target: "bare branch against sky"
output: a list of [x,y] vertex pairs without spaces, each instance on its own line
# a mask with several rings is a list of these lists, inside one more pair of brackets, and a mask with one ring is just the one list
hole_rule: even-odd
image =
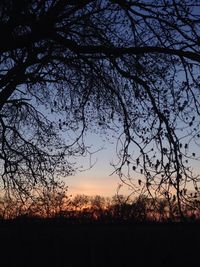
[[[22,193],[30,192],[36,184],[47,186],[58,177],[71,175],[77,167],[71,163],[71,157],[82,156],[89,152],[84,142],[84,136],[87,131],[103,130],[106,134],[111,131],[118,135],[117,152],[119,163],[113,168],[123,181],[131,186],[133,191],[162,196],[170,202],[174,193],[182,216],[181,203],[188,201],[199,193],[199,176],[192,172],[192,160],[199,159],[196,151],[200,141],[199,115],[200,79],[199,75],[200,57],[200,0],[141,0],[135,1],[83,0],[79,1],[49,0],[38,1],[34,0],[1,0],[0,5],[0,28],[1,36],[0,49],[1,55],[0,60],[0,174],[6,189],[17,189]],[[133,179],[135,172],[143,175],[139,181]],[[188,186],[195,192],[192,196],[187,192]]]

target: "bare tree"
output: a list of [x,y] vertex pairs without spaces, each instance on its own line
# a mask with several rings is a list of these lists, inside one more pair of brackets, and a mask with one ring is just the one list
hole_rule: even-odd
[[20,196],[20,194],[13,194],[11,195],[7,193],[9,192],[4,192],[4,194],[2,194],[0,202],[0,213],[1,218],[5,220],[9,219],[13,219],[19,217],[26,216],[27,214],[27,208],[30,203],[30,199],[26,199],[27,201],[25,205],[25,203]]
[[[130,185],[135,193],[141,191],[150,195],[165,196],[171,201],[171,193],[176,195],[180,215],[183,217],[181,203],[188,200],[186,186],[192,187],[194,191],[199,192],[199,176],[191,172],[190,161],[198,158],[197,152],[189,149],[199,145],[199,97],[200,29],[199,0],[151,0],[147,1],[141,0],[134,1],[84,0],[79,1],[49,0],[37,1],[33,0],[13,1],[2,0],[0,4],[0,29],[1,33],[0,56],[0,132],[1,144],[0,153],[1,175],[6,187],[16,188],[21,191],[26,191],[36,183],[47,184],[56,173],[60,175],[70,175],[74,169],[68,157],[82,155],[87,151],[83,138],[86,130],[99,128],[105,131],[114,129],[118,134],[117,154],[119,158],[119,164],[113,164],[122,181]],[[135,172],[144,176],[138,181],[134,181]]]
[[27,214],[29,214],[33,216],[38,216],[44,218],[49,218],[62,217],[66,210],[67,210],[70,203],[70,198],[67,194],[68,187],[66,186],[64,182],[60,181],[56,181],[58,182],[52,182],[45,187],[38,187],[38,190],[33,193],[31,205],[27,206]]

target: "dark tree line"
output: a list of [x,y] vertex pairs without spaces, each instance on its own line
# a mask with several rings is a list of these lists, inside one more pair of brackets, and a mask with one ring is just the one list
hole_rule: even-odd
[[[94,222],[105,223],[132,222],[176,222],[181,220],[177,203],[177,201],[173,201],[169,204],[165,198],[155,200],[155,198],[149,198],[145,195],[141,195],[136,198],[129,198],[123,195],[116,195],[112,197],[103,197],[98,195],[94,196],[80,195],[76,195],[72,198],[66,196],[66,189],[60,187],[49,190],[40,190],[39,194],[33,198],[27,198],[25,202],[22,202],[18,195],[13,195],[9,198],[6,194],[0,198],[0,221],[13,220],[31,221],[35,219],[44,221],[49,219],[69,223],[90,223]],[[188,222],[192,221],[196,222],[200,220],[200,198],[193,200],[193,206],[189,205],[182,205],[182,210]]]
[[[157,197],[164,196],[170,203],[175,197],[182,217],[181,203],[193,203],[193,199],[199,195],[199,176],[191,170],[192,161],[200,159],[196,151],[199,145],[200,132],[199,125],[199,104],[200,24],[200,0],[187,0],[121,1],[97,0],[93,1],[57,0],[20,0],[2,0],[0,4],[0,137],[1,141],[0,154],[1,175],[5,188],[18,190],[24,195],[30,192],[36,186],[47,186],[55,181],[57,176],[71,175],[76,168],[71,161],[71,157],[90,153],[84,143],[84,134],[89,130],[98,128],[106,132],[113,131],[118,133],[117,152],[119,163],[114,165],[115,171],[125,183],[132,187],[133,192],[140,192]],[[138,180],[139,173],[142,177]]]

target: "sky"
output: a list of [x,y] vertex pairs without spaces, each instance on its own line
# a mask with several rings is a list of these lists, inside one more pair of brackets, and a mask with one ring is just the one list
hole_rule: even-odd
[[[119,137],[119,133],[114,133],[108,130],[106,133],[102,133],[97,130],[94,132],[87,132],[85,137],[85,141],[86,145],[91,146],[90,152],[98,151],[93,154],[91,160],[91,164],[95,166],[89,169],[90,163],[90,157],[85,158],[79,157],[74,159],[73,162],[75,162],[77,167],[82,165],[85,170],[83,171],[77,171],[75,175],[64,178],[65,183],[68,187],[68,194],[74,196],[78,194],[91,195],[89,196],[98,195],[110,197],[116,194],[119,187],[122,183],[117,174],[111,174],[114,172],[114,168],[111,166],[111,162],[117,162],[116,149],[116,145],[117,137]],[[191,163],[193,170],[199,174],[199,161],[189,159],[189,166]],[[190,156],[193,151],[198,155],[199,153],[199,147],[194,142],[190,142]],[[120,188],[119,194],[129,195],[131,192],[125,184]],[[134,151],[134,157],[137,153],[137,149],[131,145],[131,151]],[[48,114],[53,119],[58,119],[55,114],[52,115],[50,110]],[[67,143],[68,135],[64,131],[62,137],[66,138]],[[133,178],[140,179],[137,172]],[[188,135],[189,140],[190,138],[190,134],[186,131]],[[186,134],[181,132],[181,136]],[[42,110],[43,113],[48,111]],[[120,124],[117,128],[120,129]]]
[[[117,159],[116,154],[116,143],[118,135],[112,131],[108,131],[105,133],[97,130],[93,132],[91,128],[91,131],[86,131],[84,138],[84,144],[89,147],[90,152],[94,152],[91,158],[89,156],[85,157],[77,157],[73,159],[69,157],[69,161],[75,163],[75,167],[83,166],[83,168],[77,168],[82,171],[77,171],[74,175],[63,178],[65,183],[68,187],[68,194],[74,196],[78,194],[82,194],[91,196],[96,195],[100,195],[106,197],[110,197],[114,196],[117,192],[118,187],[121,182],[117,174],[110,175],[114,172],[114,168],[109,164],[112,162],[116,162]],[[40,107],[42,113],[46,115],[50,119],[53,121],[58,121],[61,115],[56,113],[52,114],[50,110]],[[61,136],[67,143],[73,141],[79,134],[79,132],[75,133],[71,132],[63,132]],[[124,186],[120,188],[120,193],[125,194],[130,194],[129,190]],[[90,164],[94,166],[90,169]],[[69,138],[70,135],[72,139]]]
[[[116,162],[117,159],[116,154],[116,142],[111,143],[106,140],[105,136],[103,137],[97,134],[88,133],[86,137],[86,144],[91,146],[91,151],[98,151],[93,154],[91,160],[91,164],[95,166],[89,169],[90,163],[90,158],[81,158],[81,157],[77,159],[77,166],[83,166],[84,171],[79,171],[73,176],[69,176],[64,179],[65,182],[68,187],[68,194],[74,196],[78,194],[82,194],[92,196],[96,195],[100,195],[106,197],[110,197],[114,196],[117,192],[119,185],[123,185],[120,189],[119,194],[129,195],[131,193],[130,189],[120,181],[120,179],[116,173],[112,174],[114,170],[113,166],[111,166],[111,162]],[[199,173],[199,161],[190,161],[193,170],[196,170],[196,173]],[[198,147],[193,145],[192,151],[198,153]]]
[[[69,188],[67,192],[73,196],[77,194],[91,195],[99,195],[107,197],[111,197],[117,193],[117,188],[121,182],[117,174],[112,174],[114,170],[110,163],[116,160],[116,156],[115,145],[117,144],[112,144],[107,141],[103,141],[100,135],[88,134],[87,139],[87,144],[92,144],[92,150],[95,151],[101,149],[92,155],[91,162],[94,166],[90,169],[88,169],[90,165],[90,157],[85,158],[81,158],[77,160],[77,165],[83,165],[85,170],[77,172],[74,176],[70,176],[64,179]],[[120,193],[127,194],[127,189],[124,185],[120,190]]]

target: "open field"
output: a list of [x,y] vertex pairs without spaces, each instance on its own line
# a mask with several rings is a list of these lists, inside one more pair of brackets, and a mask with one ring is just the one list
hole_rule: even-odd
[[108,225],[93,224],[75,225],[70,225],[65,223],[47,222],[19,222],[15,223],[2,223],[0,229],[1,251],[1,258],[0,267],[53,266],[57,267],[66,266],[72,267],[81,266],[93,267],[116,266],[184,266],[200,266],[199,256],[200,228],[200,224],[160,224]]

